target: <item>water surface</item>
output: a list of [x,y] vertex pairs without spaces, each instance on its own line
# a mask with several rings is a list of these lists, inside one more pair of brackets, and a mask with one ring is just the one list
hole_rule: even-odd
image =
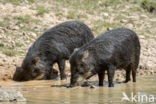
[[[149,98],[150,94],[156,98],[156,77],[153,76],[151,77],[137,78],[137,83],[128,82],[127,84],[115,82],[115,87],[113,88],[108,88],[107,82],[105,82],[105,86],[101,87],[96,86],[98,82],[96,77],[92,78],[91,83],[95,85],[95,88],[85,87],[66,88],[64,85],[69,84],[69,80],[67,81],[58,81],[60,80],[53,81],[49,80],[49,81],[44,80],[40,81],[17,82],[1,82],[0,85],[4,88],[9,88],[16,89],[22,92],[24,96],[27,100],[27,102],[21,102],[18,104],[156,104],[156,100],[152,103],[151,103],[144,101],[142,103],[137,100],[138,101],[134,103],[131,101],[125,101],[127,100],[122,101],[123,95],[124,92],[130,99],[133,93],[133,95],[135,95],[139,96],[144,95]],[[13,103],[9,103],[3,102],[5,103],[0,103],[1,104],[11,104]],[[147,99],[142,99],[145,100]]]

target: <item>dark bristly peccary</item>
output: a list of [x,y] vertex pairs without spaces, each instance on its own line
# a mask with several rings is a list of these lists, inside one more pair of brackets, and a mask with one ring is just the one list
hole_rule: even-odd
[[29,49],[26,56],[23,61],[22,66],[21,68],[17,68],[15,73],[13,79],[17,81],[24,81],[36,79],[48,79],[58,74],[57,70],[53,69],[52,67],[54,63],[57,63],[59,67],[61,80],[66,78],[65,71],[65,60],[69,59],[69,57],[72,53],[74,49],[80,47],[88,42],[94,38],[94,36],[89,27],[83,23],[78,21],[66,21],[68,22],[61,23],[50,29],[41,35],[33,44]]
[[134,31],[124,28],[120,28],[112,30],[100,35],[88,43],[72,53],[70,60],[71,68],[71,79],[70,86],[76,86],[81,85],[84,79],[87,79],[96,74],[98,74],[99,80],[99,86],[103,86],[104,75],[105,71],[107,71],[108,77],[109,87],[113,87],[113,79],[115,72],[116,69],[125,69],[126,71],[126,78],[125,82],[131,81],[130,80],[130,74],[132,71],[133,82],[136,82],[136,71],[139,63],[140,51],[140,45],[138,37]]

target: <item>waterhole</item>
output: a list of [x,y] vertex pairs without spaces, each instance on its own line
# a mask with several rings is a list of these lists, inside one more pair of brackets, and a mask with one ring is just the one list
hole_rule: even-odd
[[[131,82],[124,84],[126,83],[115,82],[115,87],[113,88],[108,88],[108,84],[105,80],[105,85],[102,87],[97,86],[98,82],[96,76],[90,80],[90,85],[94,85],[96,87],[92,87],[94,88],[88,86],[84,87],[80,87],[68,88],[67,87],[69,83],[69,79],[64,81],[56,80],[52,81],[52,80],[39,80],[24,82],[15,82],[11,81],[7,82],[0,82],[1,88],[9,88],[18,90],[22,92],[24,96],[27,100],[27,102],[21,102],[18,104],[156,104],[156,99],[154,99],[154,102],[149,102],[151,101],[150,97],[153,96],[156,98],[156,78],[155,76],[149,77],[137,78],[137,82],[135,83]],[[132,95],[137,98],[140,97],[141,100],[136,99],[136,101],[131,101],[135,99],[131,99]],[[142,95],[146,95],[147,99],[146,98],[142,99],[141,98]],[[130,99],[128,100],[122,99],[126,96]],[[0,104],[9,104],[6,102],[0,102]],[[144,100],[143,101],[143,102],[140,101]]]

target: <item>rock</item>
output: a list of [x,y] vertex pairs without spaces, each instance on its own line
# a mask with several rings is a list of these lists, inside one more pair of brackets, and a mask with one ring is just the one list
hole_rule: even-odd
[[15,59],[13,59],[12,62],[15,62]]
[[3,34],[4,34],[4,30],[0,28],[0,33]]
[[141,15],[140,16],[140,17],[147,18],[148,18],[148,16],[143,14]]
[[93,85],[91,85],[90,88],[92,88],[92,89],[96,87]]
[[11,29],[15,30],[19,30],[19,26],[13,26],[13,28]]
[[0,63],[0,66],[4,66],[4,64]]
[[103,16],[108,17],[109,16],[108,13],[103,13]]
[[154,71],[152,70],[150,70],[150,74],[153,75],[154,73]]
[[116,80],[117,81],[121,82],[121,81],[125,80],[123,78],[119,77],[117,77]]
[[37,28],[33,29],[38,32],[41,32],[40,28],[35,27]]
[[143,65],[139,65],[139,69],[143,69],[144,68]]
[[114,28],[108,27],[107,30],[108,31],[112,30]]
[[29,3],[28,0],[23,0],[27,3]]
[[11,89],[1,89],[0,92],[0,102],[7,102],[5,101],[10,102],[14,101],[19,102],[26,102],[26,99],[25,99],[20,91],[18,91]]
[[3,58],[3,62],[6,62],[5,58],[4,60]]
[[38,36],[34,33],[32,31],[31,34],[30,32],[31,36],[35,37],[34,38]]
[[0,43],[0,47],[4,47],[4,44],[2,43]]
[[144,39],[145,39],[145,36],[143,35],[139,35],[139,38]]
[[26,33],[25,32],[21,33],[24,35],[22,36],[26,36]]
[[12,48],[13,47],[15,47],[15,41],[11,41]]
[[98,4],[101,5],[103,3],[100,1],[98,1]]
[[122,23],[127,23],[127,20],[123,19],[119,21]]
[[144,74],[147,75],[148,75],[148,71],[144,71]]
[[143,76],[145,74],[142,72],[140,72],[140,76]]
[[22,24],[18,25],[21,27],[24,27],[24,25]]
[[132,29],[134,27],[133,24],[129,23],[131,24],[127,24],[127,27]]
[[4,33],[0,33],[1,35],[0,34],[0,39],[3,39],[4,37]]

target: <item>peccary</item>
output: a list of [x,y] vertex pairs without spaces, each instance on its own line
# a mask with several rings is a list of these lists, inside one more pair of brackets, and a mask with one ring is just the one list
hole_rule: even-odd
[[36,79],[40,76],[39,80],[40,79],[49,79],[54,76],[50,76],[53,75],[57,76],[58,71],[52,68],[54,63],[57,63],[59,67],[60,72],[60,76],[62,80],[66,78],[65,69],[65,60],[69,59],[69,57],[75,48],[76,48],[80,47],[88,42],[94,38],[94,36],[89,27],[83,23],[79,21],[68,21],[57,25],[43,33],[32,45],[29,49],[26,56],[23,61],[22,66],[21,68],[17,68],[15,73],[13,79],[17,81],[24,81]]
[[70,83],[71,87],[74,86],[81,85],[84,79],[87,79],[96,74],[98,74],[99,80],[99,86],[103,86],[104,75],[105,71],[107,71],[108,77],[109,87],[114,87],[113,80],[116,68],[117,69],[125,69],[126,71],[126,78],[125,82],[131,81],[130,80],[130,74],[132,70],[133,83],[134,82],[136,82],[136,71],[139,63],[140,51],[140,43],[138,37],[135,32],[129,29],[125,28],[116,28],[118,29],[111,30],[105,33],[100,35],[86,44],[75,51],[73,53],[70,58],[71,70],[71,79]]

